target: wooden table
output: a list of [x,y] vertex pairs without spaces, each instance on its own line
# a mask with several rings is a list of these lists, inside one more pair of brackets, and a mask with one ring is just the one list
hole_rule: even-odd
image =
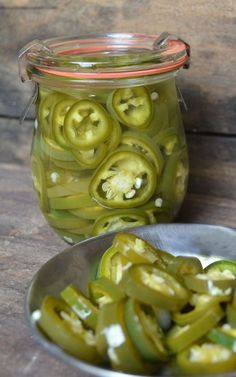
[[[192,47],[193,64],[190,70],[182,73],[180,85],[189,106],[189,112],[184,114],[190,157],[190,178],[187,196],[177,221],[182,222],[219,224],[236,228],[236,184],[235,75],[235,56],[232,52],[235,41],[234,25],[233,21],[236,11],[234,2],[227,0],[223,3],[218,1],[199,2],[199,7],[186,6],[186,1],[133,1],[117,0],[113,1],[101,0],[98,5],[94,0],[81,1],[63,0],[59,4],[53,0],[40,1],[14,0],[1,0],[0,5],[0,49],[2,62],[0,68],[0,196],[1,200],[0,223],[0,361],[2,377],[24,376],[49,377],[77,376],[77,372],[56,360],[39,347],[32,338],[32,334],[28,330],[24,316],[24,295],[32,277],[42,264],[66,246],[47,225],[38,208],[30,177],[29,155],[33,121],[29,118],[22,127],[18,125],[19,113],[26,103],[29,92],[23,88],[17,78],[16,53],[25,43],[37,37],[76,33],[116,31],[140,31],[140,25],[146,22],[141,31],[156,33],[166,30],[179,34],[190,42]],[[158,28],[153,18],[153,14],[158,14]]]

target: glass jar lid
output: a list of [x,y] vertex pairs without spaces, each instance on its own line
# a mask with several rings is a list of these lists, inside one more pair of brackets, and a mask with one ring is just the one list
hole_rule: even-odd
[[190,48],[188,44],[179,38],[166,32],[159,35],[118,33],[111,34],[79,36],[63,38],[55,38],[43,40],[35,40],[24,47],[21,51],[19,57],[19,64],[20,74],[22,81],[48,76],[75,80],[88,79],[115,79],[136,77],[159,74],[175,70],[183,66],[187,68],[189,64],[190,52]]

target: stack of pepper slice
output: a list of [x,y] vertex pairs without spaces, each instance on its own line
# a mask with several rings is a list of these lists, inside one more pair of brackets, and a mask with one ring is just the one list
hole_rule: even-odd
[[[48,223],[69,243],[74,243],[88,237],[108,232],[155,223],[170,222],[176,214],[182,202],[186,190],[188,171],[188,162],[186,144],[181,122],[180,112],[174,78],[151,85],[117,88],[83,88],[69,89],[65,87],[51,88],[40,85],[32,151],[32,168],[34,187],[37,193],[39,204]],[[72,215],[78,219],[72,221],[72,228],[68,225],[71,221]]]
[[90,363],[103,365],[108,361],[113,369],[130,373],[153,373],[161,368],[172,365],[179,373],[200,374],[222,373],[236,370],[236,326],[235,322],[236,304],[236,262],[219,260],[203,268],[199,259],[192,256],[176,256],[166,251],[157,249],[145,240],[130,233],[117,233],[114,238],[111,246],[105,251],[100,260],[94,278],[88,283],[88,297],[73,285],[67,286],[60,294],[61,298],[46,296],[42,302],[38,324],[41,330],[55,343],[73,356]]

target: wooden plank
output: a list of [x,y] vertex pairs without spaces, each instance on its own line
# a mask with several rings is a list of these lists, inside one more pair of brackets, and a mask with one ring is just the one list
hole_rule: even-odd
[[1,139],[0,146],[0,160],[2,164],[7,162],[19,164],[29,164],[29,157],[32,138],[33,125],[33,121],[26,121],[24,124],[20,125],[18,119],[0,118]]
[[[191,130],[224,133],[235,133],[236,91],[236,82],[233,68],[236,62],[236,56],[233,52],[235,44],[235,25],[236,3],[230,0],[223,1],[217,0],[201,1],[187,5],[185,0],[161,0],[157,2],[146,1],[124,0],[115,0],[111,3],[107,0],[102,0],[98,3],[94,0],[79,1],[65,0],[58,2],[47,1],[45,7],[56,6],[56,9],[40,9],[36,11],[30,7],[42,5],[44,1],[20,0],[19,7],[17,0],[13,0],[12,4],[19,9],[0,9],[0,30],[1,34],[0,49],[4,51],[0,68],[0,115],[18,117],[28,99],[29,93],[21,84],[17,77],[16,52],[26,43],[36,38],[42,38],[67,34],[82,34],[94,32],[128,31],[158,33],[167,30],[180,36],[191,44],[192,50],[192,66],[190,70],[181,73],[179,84],[189,108],[188,112],[184,116],[186,128]],[[10,6],[8,2],[4,0],[1,4]],[[158,22],[153,16],[158,14]]]
[[0,9],[15,9],[19,10],[32,9],[50,8],[54,8],[55,9],[58,2],[57,0],[9,0],[1,0],[0,3]]

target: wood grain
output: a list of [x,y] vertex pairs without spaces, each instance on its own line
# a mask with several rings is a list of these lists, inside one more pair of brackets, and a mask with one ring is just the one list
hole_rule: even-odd
[[192,66],[190,70],[181,72],[179,84],[189,109],[184,115],[186,128],[193,131],[224,133],[235,133],[236,107],[236,82],[234,69],[236,61],[236,56],[234,52],[235,40],[236,2],[231,0],[222,1],[216,0],[189,2],[182,0],[161,0],[157,2],[152,0],[115,0],[111,2],[107,0],[102,0],[98,2],[94,0],[77,1],[69,0],[54,1],[32,0],[0,0],[0,48],[1,54],[0,77],[0,115],[18,117],[25,105],[29,95],[29,90],[22,86],[18,77],[17,64],[17,52],[26,43],[36,38],[43,38],[68,34],[81,34],[103,32],[140,32],[159,33],[165,30],[179,35],[190,43],[192,48]]

